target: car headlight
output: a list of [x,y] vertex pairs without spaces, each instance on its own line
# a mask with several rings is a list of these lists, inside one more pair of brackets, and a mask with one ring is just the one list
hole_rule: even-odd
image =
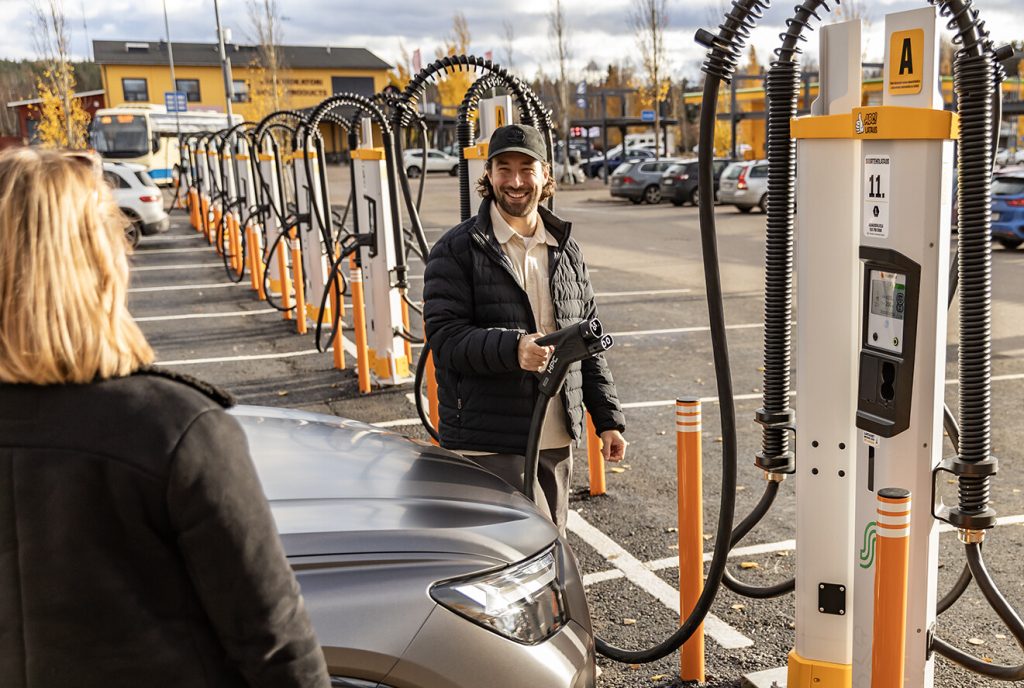
[[539,555],[501,570],[478,576],[449,580],[434,585],[431,589],[431,597],[445,607],[503,636],[524,644],[536,644],[556,633],[567,621],[565,602],[557,557],[553,547]]

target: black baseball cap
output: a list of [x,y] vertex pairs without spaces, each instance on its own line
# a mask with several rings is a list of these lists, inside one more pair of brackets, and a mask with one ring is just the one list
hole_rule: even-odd
[[489,140],[488,161],[503,153],[514,152],[522,153],[542,162],[547,162],[547,152],[544,138],[538,129],[530,125],[518,124],[513,124],[496,128]]

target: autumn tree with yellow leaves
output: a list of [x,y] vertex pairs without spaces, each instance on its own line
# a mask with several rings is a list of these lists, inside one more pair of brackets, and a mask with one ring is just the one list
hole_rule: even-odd
[[[456,115],[458,107],[476,78],[474,71],[459,71],[449,73],[437,83],[439,107],[442,114]],[[453,31],[445,40],[442,46],[435,51],[436,57],[440,59],[446,56],[469,54],[471,38],[466,17],[462,12],[456,12],[453,18]]]
[[37,136],[42,146],[81,149],[87,147],[90,117],[74,94],[76,84],[74,70],[70,60],[70,36],[61,0],[36,0],[32,6],[36,27],[35,38],[36,46],[45,67],[37,82],[37,93],[41,101],[38,107],[39,117]]

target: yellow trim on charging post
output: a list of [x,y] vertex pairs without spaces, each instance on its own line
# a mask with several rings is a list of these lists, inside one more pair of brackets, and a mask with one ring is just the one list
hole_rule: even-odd
[[489,142],[484,142],[463,149],[463,155],[464,159],[468,160],[472,159],[485,160],[487,159],[489,150]]
[[846,664],[838,664],[827,662],[807,659],[800,656],[794,650],[789,653],[787,688],[850,688],[852,684],[852,665]]
[[959,135],[959,116],[949,111],[895,106],[857,107],[849,113],[833,115],[800,117],[791,120],[791,136],[795,139],[849,139],[872,140],[934,140],[957,139]]
[[[383,356],[378,356],[376,352],[372,349],[368,349],[368,359],[370,371],[380,380],[388,380],[392,378],[390,359],[387,353]],[[405,378],[410,376],[410,370],[409,359],[403,355],[395,356],[394,362],[395,374],[395,378]]]
[[351,152],[351,156],[353,159],[373,161],[385,160],[384,148],[374,148],[357,148]]

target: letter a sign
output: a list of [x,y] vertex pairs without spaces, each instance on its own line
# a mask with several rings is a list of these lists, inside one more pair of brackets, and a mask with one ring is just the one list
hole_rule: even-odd
[[913,95],[921,92],[924,63],[924,29],[913,29],[911,30],[894,32],[890,39],[888,84],[889,92],[894,95]]

